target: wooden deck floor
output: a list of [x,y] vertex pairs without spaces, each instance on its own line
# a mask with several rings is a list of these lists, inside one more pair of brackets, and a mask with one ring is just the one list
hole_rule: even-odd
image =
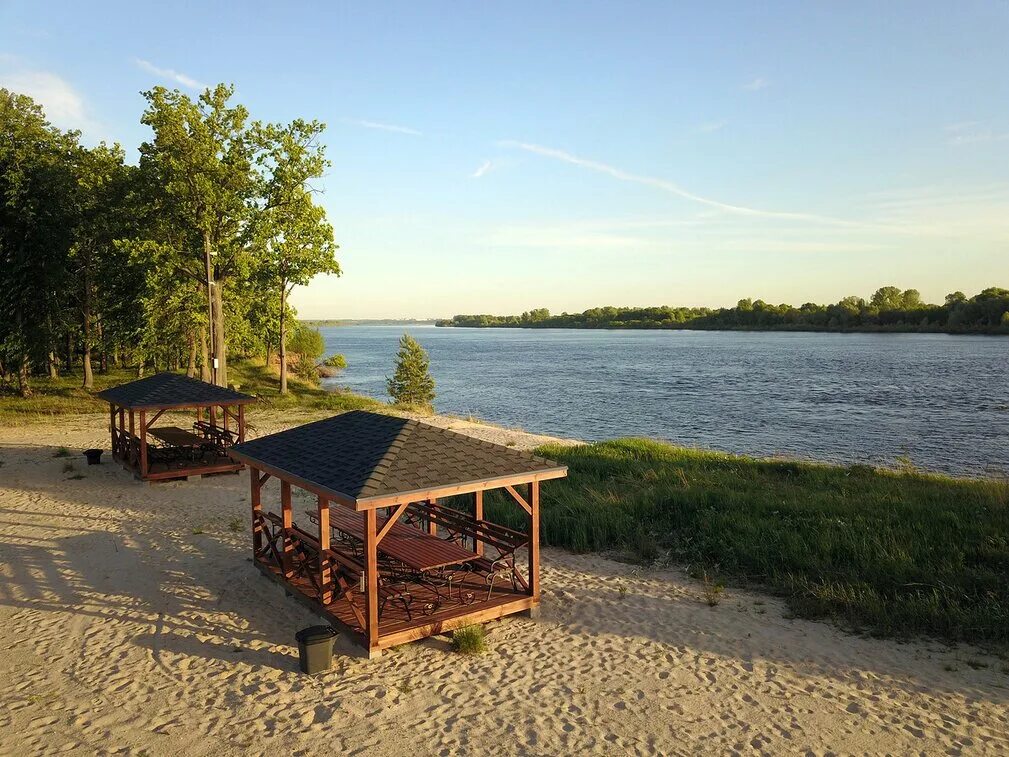
[[[459,572],[459,583],[453,582],[451,598],[447,597],[447,587],[440,588],[441,596],[429,586],[414,583],[408,584],[412,598],[410,618],[402,604],[389,600],[381,611],[378,650],[448,631],[470,623],[481,622],[528,610],[534,606],[534,599],[527,594],[513,591],[510,585],[498,582],[488,600],[488,586],[480,577],[466,576]],[[306,578],[284,579],[276,565],[256,560],[257,567],[266,576],[280,585],[298,601],[312,611],[338,625],[363,648],[368,649],[367,639],[345,599],[337,599],[324,607],[316,598],[314,588]],[[365,612],[364,594],[355,592],[354,600],[361,612]],[[467,593],[473,595],[473,601],[467,605],[458,599]]]
[[[244,468],[244,464],[226,455],[219,455],[196,461],[188,461],[169,464],[161,462],[150,462],[148,473],[144,480],[150,481],[183,479],[192,476],[237,472]],[[126,460],[119,460],[122,466],[140,479],[138,466],[133,466]]]

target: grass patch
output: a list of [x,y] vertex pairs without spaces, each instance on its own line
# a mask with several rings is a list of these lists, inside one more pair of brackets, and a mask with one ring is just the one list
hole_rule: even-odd
[[482,625],[474,624],[462,627],[453,631],[452,636],[451,644],[454,651],[464,654],[480,654],[487,651],[486,634],[484,627]]
[[71,456],[71,452],[66,446],[61,446],[53,453],[53,457],[58,458],[66,458]]
[[[848,628],[889,636],[929,635],[948,640],[1009,645],[1009,482],[992,479],[959,479],[913,471],[903,472],[751,458],[685,449],[646,440],[626,439],[572,447],[546,445],[536,452],[569,465],[569,478],[545,484],[541,504],[542,543],[579,552],[622,550],[633,553],[646,534],[673,560],[686,565],[697,578],[707,572],[734,583],[754,583],[784,597],[795,616],[831,618]],[[496,494],[485,499],[487,518],[524,530],[526,514]]]
[[[47,421],[62,415],[104,413],[107,419],[108,405],[94,395],[107,388],[137,379],[135,369],[113,368],[106,374],[94,374],[94,390],[90,391],[80,388],[81,379],[79,375],[64,375],[57,379],[37,377],[31,381],[33,396],[26,399],[11,393],[0,393],[0,425],[22,425]],[[241,391],[257,396],[259,402],[256,407],[271,409],[292,409],[325,411],[334,414],[356,409],[365,409],[381,411],[390,407],[376,400],[351,393],[328,391],[308,383],[293,375],[289,376],[289,392],[286,396],[279,393],[279,380],[275,370],[267,368],[262,360],[229,360],[229,382],[239,386]],[[65,454],[57,456],[67,456],[71,453],[64,448]]]
[[234,518],[228,522],[228,526],[229,530],[233,533],[239,533],[243,528],[243,521],[238,518]]

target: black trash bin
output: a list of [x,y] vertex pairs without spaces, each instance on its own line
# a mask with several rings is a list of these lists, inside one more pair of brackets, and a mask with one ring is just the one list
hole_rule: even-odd
[[88,465],[96,465],[101,463],[101,456],[104,450],[93,448],[84,451],[85,457],[86,455]]
[[332,663],[332,648],[337,632],[330,626],[319,625],[303,629],[297,632],[295,636],[298,643],[300,668],[302,672],[312,675],[328,670]]

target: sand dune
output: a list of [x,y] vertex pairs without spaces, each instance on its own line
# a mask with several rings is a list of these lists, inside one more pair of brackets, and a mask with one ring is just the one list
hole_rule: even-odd
[[[1009,675],[1005,663],[977,651],[925,642],[905,644],[854,637],[822,623],[789,619],[779,602],[731,589],[717,608],[703,604],[697,583],[677,572],[645,571],[594,556],[574,556],[547,549],[543,568],[544,608],[538,621],[518,618],[491,624],[490,653],[473,659],[454,656],[440,638],[404,646],[374,661],[340,655],[332,671],[313,680],[298,673],[293,633],[316,620],[258,574],[248,562],[246,474],[153,486],[136,483],[116,464],[87,467],[76,452],[91,445],[108,447],[100,416],[48,425],[0,430],[0,752],[7,754],[96,753],[203,754],[258,753],[481,754],[779,752],[1004,753],[1009,750]],[[477,429],[482,435],[529,444],[518,432]],[[52,455],[59,444],[72,448],[75,472]],[[262,417],[260,431],[273,430],[281,421]],[[464,431],[471,423],[444,421]]]

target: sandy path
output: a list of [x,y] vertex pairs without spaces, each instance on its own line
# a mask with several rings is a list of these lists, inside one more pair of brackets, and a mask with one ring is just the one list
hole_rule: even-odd
[[[577,753],[825,752],[1009,752],[1009,676],[1002,662],[975,651],[928,643],[903,644],[853,637],[821,623],[787,619],[781,604],[756,595],[732,591],[716,609],[699,602],[697,583],[676,572],[645,572],[600,558],[544,552],[544,612],[539,620],[514,619],[491,625],[490,653],[472,660],[455,656],[437,639],[402,647],[375,661],[341,656],[332,671],[314,680],[298,674],[292,633],[316,620],[248,565],[246,474],[149,487],[135,482],[118,466],[84,467],[74,455],[75,472],[65,472],[55,447],[108,446],[100,416],[0,431],[0,751],[4,754],[81,753],[186,754],[364,752],[379,754]],[[273,430],[280,421],[261,416],[260,430]]]

